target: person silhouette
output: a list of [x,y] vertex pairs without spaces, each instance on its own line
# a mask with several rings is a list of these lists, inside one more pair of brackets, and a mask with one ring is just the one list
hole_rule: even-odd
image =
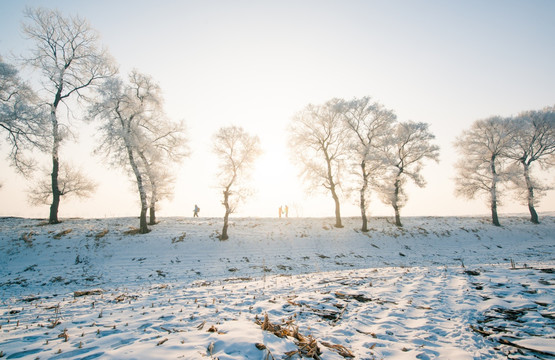
[[200,209],[195,203],[194,214],[193,216],[195,217],[198,217],[198,214],[200,210]]

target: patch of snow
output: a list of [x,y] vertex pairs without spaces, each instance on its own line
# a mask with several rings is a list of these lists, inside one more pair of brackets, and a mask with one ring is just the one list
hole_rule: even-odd
[[[125,235],[126,230],[137,225],[138,219],[69,219],[58,225],[42,225],[40,220],[9,218],[0,219],[0,350],[8,358],[156,358],[281,359],[299,350],[299,340],[291,335],[295,329],[301,336],[315,338],[322,359],[343,359],[339,349],[346,348],[359,359],[387,358],[416,359],[532,358],[540,352],[549,353],[555,337],[555,257],[555,218],[545,216],[537,226],[520,217],[505,218],[503,228],[491,226],[486,218],[406,218],[402,230],[382,218],[370,220],[370,233],[359,232],[359,219],[344,219],[345,228],[333,228],[333,219],[233,219],[229,241],[219,241],[214,235],[221,225],[220,219],[165,218],[146,235]],[[279,337],[255,323],[267,314],[270,322],[287,329],[289,336]]]

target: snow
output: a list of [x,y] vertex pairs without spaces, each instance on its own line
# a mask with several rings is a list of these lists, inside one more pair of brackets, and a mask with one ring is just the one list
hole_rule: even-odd
[[[0,218],[0,354],[9,359],[23,358],[82,359],[180,358],[185,359],[286,359],[298,359],[301,339],[315,338],[322,359],[343,359],[347,348],[357,359],[507,359],[555,358],[555,216],[544,216],[540,225],[531,224],[524,215],[501,218],[503,227],[493,227],[485,217],[416,217],[403,219],[404,228],[398,229],[387,218],[371,218],[368,233],[359,232],[360,219],[344,218],[344,229],[333,228],[334,218],[237,218],[232,221],[227,242],[216,239],[222,219],[163,218],[147,235],[125,234],[139,223],[137,218],[91,219],[67,219],[56,225],[45,225],[41,219]],[[266,314],[270,323],[286,330],[288,336],[280,337],[261,325]]]

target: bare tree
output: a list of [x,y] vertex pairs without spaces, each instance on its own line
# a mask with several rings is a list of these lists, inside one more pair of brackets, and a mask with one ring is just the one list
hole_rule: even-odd
[[531,217],[531,222],[538,224],[539,220],[535,207],[539,199],[549,187],[541,184],[531,175],[531,166],[536,163],[545,168],[553,165],[555,161],[555,107],[547,107],[539,111],[526,111],[521,113],[516,117],[511,120],[514,131],[512,138],[512,143],[506,153],[509,158],[517,162],[521,166],[522,176],[512,179],[516,184],[518,188],[523,189],[525,194],[524,198],[528,207]]
[[411,121],[397,124],[390,135],[382,144],[382,160],[387,168],[381,182],[377,187],[384,203],[389,204],[393,207],[395,215],[395,224],[401,228],[402,224],[400,218],[400,209],[405,205],[407,198],[405,187],[407,180],[412,180],[418,187],[424,187],[426,183],[421,174],[423,163],[427,159],[439,162],[439,147],[430,142],[436,137],[429,130],[429,124],[420,122],[416,123]]
[[223,189],[223,199],[222,204],[225,208],[224,222],[220,240],[226,240],[229,238],[228,233],[228,221],[229,215],[235,211],[239,203],[243,201],[250,192],[243,184],[245,179],[249,174],[255,161],[261,153],[260,142],[258,136],[251,135],[242,128],[236,126],[222,127],[214,134],[213,141],[213,150],[220,161],[220,170],[218,174],[220,188]]
[[372,101],[371,97],[364,97],[359,99],[354,99],[344,103],[343,113],[344,113],[346,126],[351,131],[352,139],[349,143],[350,155],[349,160],[354,163],[354,171],[358,179],[357,183],[360,187],[359,190],[360,199],[359,203],[362,217],[362,231],[367,233],[368,229],[367,210],[368,194],[374,177],[379,169],[383,168],[383,163],[376,156],[377,149],[382,141],[389,133],[393,124],[396,120],[396,115],[390,110],[386,109],[380,104]]
[[36,9],[26,9],[25,14],[31,23],[22,25],[24,34],[36,44],[32,53],[26,60],[30,64],[41,71],[43,76],[43,86],[50,100],[45,101],[49,104],[51,131],[49,135],[51,144],[52,169],[51,176],[52,202],[50,208],[49,223],[58,223],[58,211],[61,193],[59,181],[59,169],[60,165],[59,148],[67,133],[58,113],[59,106],[71,97],[84,98],[84,90],[95,84],[100,80],[114,74],[115,70],[111,65],[106,51],[98,48],[98,36],[85,19],[78,17],[64,17],[58,10]]
[[0,55],[0,128],[5,131],[6,139],[10,146],[10,153],[8,157],[13,167],[19,172],[28,176],[34,165],[34,161],[30,157],[25,155],[23,151],[35,148],[43,149],[46,146],[44,136],[44,129],[46,125],[47,117],[43,107],[38,104],[38,97],[30,87],[20,77],[17,69],[13,66],[4,62]]
[[[64,196],[69,197],[73,196],[83,198],[90,197],[98,185],[86,177],[80,169],[70,165],[62,164],[59,170],[59,176],[58,180],[60,192],[60,196]],[[31,204],[38,205],[46,205],[51,203],[52,197],[51,185],[46,175],[36,181],[29,190],[28,197]],[[47,175],[50,171],[46,170],[43,172]]]
[[[160,129],[168,129],[160,124],[164,120],[162,109],[162,95],[159,87],[150,76],[142,74],[136,71],[132,71],[129,76],[128,84],[117,78],[108,79],[99,90],[100,99],[89,108],[89,120],[97,119],[101,120],[102,124],[99,129],[102,134],[102,141],[97,151],[106,154],[111,160],[111,164],[118,167],[130,168],[136,182],[141,205],[139,233],[149,233],[146,217],[148,208],[147,184],[149,180],[147,167],[155,164],[156,158],[150,154],[158,154],[154,144],[162,144],[163,140],[175,134]],[[171,140],[167,146],[173,146]]]
[[482,120],[478,120],[473,123],[470,129],[464,131],[454,144],[460,154],[461,158],[456,164],[457,173],[455,190],[457,195],[472,199],[479,193],[487,194],[492,216],[492,223],[496,226],[500,226],[497,209],[500,202],[500,185],[508,180],[510,176],[506,162],[506,154],[510,148],[514,131],[508,120],[497,116]]
[[293,152],[292,157],[301,167],[301,176],[309,184],[309,188],[314,190],[322,187],[331,193],[335,206],[335,216],[336,220],[335,227],[342,228],[339,196],[342,174],[348,152],[348,132],[343,121],[343,100],[333,98],[322,105],[314,105],[310,104],[294,116],[289,130],[290,134],[290,147]]

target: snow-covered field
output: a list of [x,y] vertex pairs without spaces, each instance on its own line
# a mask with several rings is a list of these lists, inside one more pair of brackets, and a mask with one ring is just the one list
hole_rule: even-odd
[[501,219],[503,226],[497,229],[485,218],[464,217],[426,218],[404,218],[405,227],[399,230],[385,218],[371,219],[369,233],[359,232],[360,219],[344,219],[345,228],[333,228],[334,219],[234,219],[227,242],[217,240],[221,219],[164,218],[146,235],[125,234],[139,222],[134,218],[100,219],[69,219],[58,225],[44,225],[41,220],[0,218],[0,356],[9,359],[107,358],[118,359],[296,359],[301,358],[340,359],[354,357],[358,359],[520,359],[555,358],[555,216],[544,216],[540,225],[532,225],[524,215]]

